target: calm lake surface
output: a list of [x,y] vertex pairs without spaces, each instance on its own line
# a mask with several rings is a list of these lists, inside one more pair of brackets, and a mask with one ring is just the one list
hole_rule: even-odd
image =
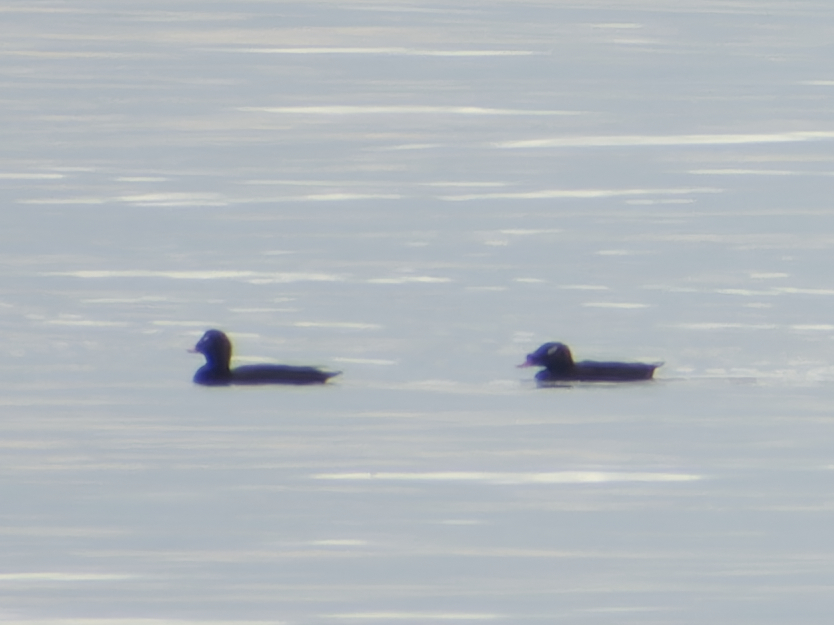
[[[0,319],[4,357],[0,366],[0,621],[44,625],[202,623],[373,624],[451,622],[633,624],[829,623],[834,606],[834,58],[834,9],[825,2],[406,2],[0,2],[2,106],[0,164]],[[345,372],[324,388],[201,388],[190,382],[202,359],[186,352],[210,326],[229,331],[239,362],[315,364]],[[549,339],[567,342],[578,359],[664,361],[653,383],[536,389],[532,371],[514,366]]]

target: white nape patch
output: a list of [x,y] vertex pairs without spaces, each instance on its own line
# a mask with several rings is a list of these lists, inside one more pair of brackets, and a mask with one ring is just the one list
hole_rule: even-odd
[[326,473],[310,475],[311,479],[322,480],[355,481],[448,481],[481,482],[499,485],[522,484],[567,484],[629,482],[686,482],[702,480],[703,476],[696,474],[657,472],[611,472],[589,471],[561,471],[557,472],[528,473],[502,472],[386,472]]

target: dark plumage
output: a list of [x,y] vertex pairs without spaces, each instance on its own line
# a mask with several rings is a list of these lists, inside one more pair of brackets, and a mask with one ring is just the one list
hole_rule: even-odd
[[193,381],[198,384],[215,386],[237,384],[243,385],[282,384],[301,385],[323,383],[341,372],[328,372],[312,367],[304,367],[285,365],[262,364],[242,366],[230,369],[232,346],[227,336],[219,330],[212,329],[205,332],[191,352],[204,354],[207,363],[195,372]]
[[550,342],[543,345],[534,352],[528,355],[526,361],[518,367],[538,366],[546,368],[535,375],[538,382],[577,381],[622,382],[631,381],[648,380],[653,377],[654,370],[663,363],[654,364],[586,361],[574,362],[570,349],[565,344],[557,342]]

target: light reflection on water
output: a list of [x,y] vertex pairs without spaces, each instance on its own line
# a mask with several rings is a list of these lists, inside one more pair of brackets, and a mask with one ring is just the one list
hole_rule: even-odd
[[388,473],[384,472],[372,473],[316,474],[312,479],[333,480],[402,480],[431,481],[440,480],[463,481],[479,481],[496,484],[554,484],[577,483],[630,482],[670,482],[699,480],[702,476],[695,475],[668,473],[619,473],[566,471],[553,473],[493,473],[471,472],[419,473]]
[[[820,74],[829,35],[812,5],[734,6],[733,12],[710,13],[697,3],[617,9],[516,3],[485,6],[250,4],[108,10],[83,2],[75,7],[7,6],[5,157],[0,163],[3,351],[0,476],[0,620],[24,623],[303,623],[485,620],[644,623],[824,622],[831,612],[832,349],[830,79]],[[200,359],[185,352],[208,326],[229,330],[238,362],[290,362],[345,370],[324,388],[196,388],[189,381]],[[666,361],[654,383],[537,389],[530,372],[514,368],[527,353],[546,340],[565,340],[579,359]]]
[[705,145],[726,145],[798,142],[834,139],[834,131],[804,131],[772,134],[755,134],[741,135],[735,134],[713,135],[676,135],[660,136],[656,135],[638,136],[604,136],[574,137],[507,142],[495,145],[502,148],[553,148],[586,147],[666,146]]

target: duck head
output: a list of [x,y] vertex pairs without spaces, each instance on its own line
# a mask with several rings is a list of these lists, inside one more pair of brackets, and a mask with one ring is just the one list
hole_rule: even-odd
[[574,363],[571,352],[567,345],[559,342],[550,342],[544,344],[535,351],[527,355],[526,361],[518,367],[525,367],[534,366],[545,367],[549,370],[553,371],[564,372],[568,371],[574,367]]
[[208,366],[212,369],[223,371],[228,371],[232,352],[232,346],[230,341],[226,334],[221,331],[214,329],[207,330],[191,351],[193,353],[200,353],[205,356]]

